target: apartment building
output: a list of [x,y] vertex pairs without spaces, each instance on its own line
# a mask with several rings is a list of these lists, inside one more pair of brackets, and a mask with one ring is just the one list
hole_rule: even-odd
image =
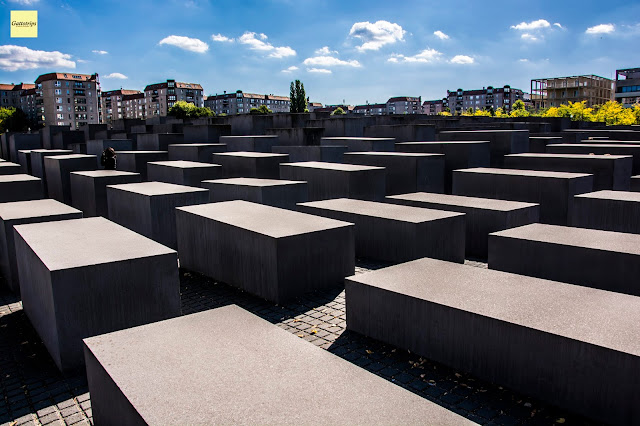
[[205,101],[205,106],[211,110],[217,115],[224,114],[229,115],[242,114],[246,114],[250,112],[251,108],[258,108],[265,104],[269,109],[275,113],[279,113],[290,112],[290,101],[289,97],[273,95],[264,95],[252,93],[246,93],[241,90],[236,91],[228,93],[224,90],[223,94],[209,95]]
[[400,97],[393,97],[388,100],[386,104],[388,114],[422,114],[421,97],[412,97],[402,96]]
[[353,107],[352,113],[360,115],[367,115],[365,116],[374,115],[387,115],[388,111],[387,104],[383,103],[384,104],[374,104],[358,105]]
[[531,99],[536,109],[554,107],[571,102],[579,102],[586,101],[587,107],[603,104],[613,99],[613,80],[595,75],[582,75],[578,76],[574,76],[547,78],[535,79],[531,80]]
[[630,68],[628,69],[624,69],[616,70],[615,93],[615,100],[621,103],[625,107],[631,107],[635,104],[640,102],[640,68]]
[[88,124],[96,124],[100,122],[99,100],[100,96],[100,86],[99,79],[97,74],[88,75],[84,74],[62,73],[48,73],[38,77],[35,82],[36,102],[39,125],[70,125],[72,129],[77,129],[81,126]]
[[144,92],[146,112],[146,118],[157,116],[166,116],[170,108],[178,101],[184,101],[193,104],[198,107],[203,107],[204,103],[203,90],[201,84],[177,82],[174,80],[168,80],[165,82],[152,84],[145,87]]
[[123,118],[127,118],[146,119],[146,106],[145,95],[141,91],[136,93],[123,95],[122,105],[123,111]]
[[446,99],[434,100],[429,100],[425,101],[422,105],[422,113],[428,115],[436,115],[444,111],[448,104],[448,100]]
[[36,102],[36,92],[35,85],[23,85],[26,86],[34,86],[30,88],[20,91],[20,108],[27,116],[30,121],[34,123],[38,123],[38,115],[39,109]]
[[475,90],[467,90],[459,89],[455,91],[447,91],[447,103],[451,112],[459,114],[466,111],[470,108],[474,110],[483,109],[495,109],[502,108],[507,112],[511,110],[513,104],[518,100],[524,100],[524,93],[522,90],[513,88],[509,85],[498,88],[491,86]]
[[100,98],[101,111],[102,115],[102,123],[107,123],[109,124],[118,119],[127,118],[125,113],[124,98],[128,95],[141,95],[144,99],[144,94],[137,90],[133,90],[117,89],[119,90],[103,91]]

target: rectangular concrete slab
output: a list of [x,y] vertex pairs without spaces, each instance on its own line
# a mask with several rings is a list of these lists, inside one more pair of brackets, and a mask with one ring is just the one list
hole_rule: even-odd
[[98,162],[98,166],[100,166],[100,159],[102,154],[104,150],[108,148],[112,148],[116,151],[127,151],[136,149],[136,145],[134,143],[132,139],[98,139],[94,140],[86,140],[86,155],[95,155]]
[[401,347],[431,359],[600,421],[617,424],[632,424],[640,415],[640,407],[636,402],[640,397],[640,325],[637,320],[640,309],[640,298],[634,296],[425,258],[411,262],[348,278],[346,282],[347,328],[375,339]]
[[227,151],[232,152],[242,151],[249,152],[258,152],[271,153],[274,146],[278,145],[279,141],[279,137],[276,135],[249,135],[247,136],[220,136],[220,143],[227,144]]
[[100,216],[108,218],[108,210],[106,189],[107,185],[111,185],[141,182],[141,177],[139,173],[135,173],[116,170],[95,170],[97,171],[75,172],[71,172],[70,176],[70,180],[72,199],[72,205],[82,211],[85,217],[89,217]]
[[300,162],[298,163],[283,163],[280,167],[280,175],[282,179],[306,181],[308,184],[309,200],[313,201],[338,198],[348,198],[380,201],[384,199],[386,188],[386,170],[381,167],[319,162]]
[[454,130],[452,131],[440,131],[437,136],[439,141],[453,141],[457,140],[466,141],[470,141],[474,140],[483,141],[489,140],[491,148],[490,159],[490,163],[492,167],[503,167],[503,156],[509,154],[529,152],[529,130],[472,130],[468,131],[462,130]]
[[18,150],[18,161],[20,168],[21,173],[26,174],[32,174],[31,159],[31,150]]
[[248,152],[242,151],[238,152],[217,153],[213,154],[213,163],[222,165],[223,176],[228,178],[241,177],[276,179],[279,177],[279,165],[288,161],[288,154],[281,154],[257,152]]
[[177,234],[181,267],[200,272],[214,279],[219,280],[276,303],[282,303],[308,292],[339,285],[345,277],[353,273],[355,265],[353,224],[238,200],[176,208]]
[[581,154],[610,155],[629,155],[633,156],[632,174],[640,174],[640,144],[636,145],[630,144],[606,144],[602,143],[598,144],[589,144],[582,143],[578,144],[551,144],[547,145],[547,153],[562,154]]
[[179,160],[152,162],[147,163],[147,168],[148,180],[170,183],[189,186],[200,187],[202,181],[221,178],[223,174],[221,165],[216,164]]
[[46,179],[44,168],[44,157],[48,156],[73,154],[73,151],[68,149],[66,150],[56,150],[39,149],[31,151],[31,159],[32,169],[33,175],[42,179]]
[[346,146],[328,146],[322,145],[320,146],[274,146],[271,151],[275,153],[288,154],[290,162],[299,162],[310,161],[327,162],[342,163],[343,161],[344,153],[348,151]]
[[43,196],[42,182],[40,178],[25,174],[15,174],[11,175],[0,175],[0,203],[41,199]]
[[[180,144],[186,142],[183,133],[148,133],[146,134],[138,134],[136,141],[136,149],[141,150],[167,151],[170,144]],[[199,142],[209,142],[205,140],[196,141]]]
[[577,173],[523,170],[488,168],[474,168],[453,171],[453,194],[467,196],[483,198],[494,198],[515,201],[530,202],[540,204],[540,221],[544,223],[563,225],[567,225],[573,213],[573,199],[574,195],[591,192],[593,185],[593,175]]
[[117,152],[117,169],[132,172],[139,173],[143,181],[147,181],[147,163],[155,161],[164,161],[168,160],[168,151],[144,151],[121,151]]
[[423,257],[429,257],[463,263],[465,256],[465,214],[352,199],[342,198],[298,204],[302,212],[348,222],[355,224],[355,249],[357,257],[399,263]]
[[296,204],[308,201],[308,194],[307,183],[303,181],[296,181],[250,178],[228,178],[230,179],[207,180],[201,182],[201,186],[209,190],[209,201],[216,202],[236,200],[243,200],[261,204],[293,210],[297,209]]
[[571,226],[637,234],[640,234],[640,222],[638,219],[640,216],[640,193],[632,192],[603,190],[584,194],[574,197],[574,208],[570,222]]
[[376,125],[366,126],[364,129],[364,136],[369,137],[376,137],[395,138],[396,142],[415,141],[432,141],[436,140],[435,133],[435,126],[432,124],[395,124],[393,125]]
[[82,339],[88,337],[173,317],[180,314],[179,283],[176,252],[105,219],[100,217],[21,225],[15,226],[15,243],[21,294],[24,311],[60,370],[65,371],[81,368],[84,363]]
[[632,176],[630,182],[630,191],[636,192],[640,192],[640,175],[636,175],[638,176]]
[[226,152],[227,148],[225,144],[217,143],[194,143],[190,144],[172,144],[168,146],[168,160],[180,160],[200,162],[207,163],[211,163],[213,153]]
[[[443,408],[328,352],[316,347],[236,306],[228,306],[84,340],[93,418],[96,424],[196,424],[201,423],[224,424],[300,425],[307,424],[422,424],[427,418],[429,423],[441,425],[464,425],[469,421]],[[216,402],[202,404],[203,398]]]
[[5,175],[20,174],[24,172],[22,172],[20,164],[11,162],[9,161],[3,161],[5,162],[0,162],[0,175]]
[[353,137],[323,137],[321,140],[321,146],[346,146],[349,152],[355,151],[359,152],[364,151],[376,151],[393,152],[395,149],[395,138]]
[[562,143],[562,137],[558,136],[531,136],[530,132],[529,143],[529,152],[534,153],[546,153],[546,146],[549,144],[555,144]]
[[488,237],[490,233],[539,221],[539,204],[493,199],[420,192],[385,197],[386,201],[391,203],[454,212],[465,213],[465,251],[466,257],[483,260],[487,259]]
[[48,196],[66,204],[71,205],[71,196],[70,173],[74,171],[89,171],[97,169],[96,156],[92,155],[74,154],[50,156],[44,156],[44,165],[47,183]]
[[184,131],[184,143],[224,143],[220,141],[220,137],[224,135],[231,135],[231,125],[226,124],[210,125],[196,125],[184,126],[183,133]]
[[42,147],[41,137],[39,133],[12,133],[9,137],[9,155],[8,160],[9,160],[17,164],[18,160],[18,151],[22,150],[41,149]]
[[514,273],[640,296],[640,285],[635,277],[640,276],[640,235],[616,232],[541,224],[537,223],[490,234],[489,239],[489,268]]

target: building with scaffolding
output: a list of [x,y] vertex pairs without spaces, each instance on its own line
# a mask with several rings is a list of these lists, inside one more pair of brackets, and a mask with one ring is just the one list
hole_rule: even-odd
[[555,107],[572,102],[579,102],[586,101],[586,107],[603,104],[613,99],[613,90],[614,84],[613,80],[595,75],[583,75],[579,76],[574,76],[547,78],[535,79],[531,80],[531,100],[535,109]]
[[621,103],[625,107],[631,107],[635,104],[640,102],[640,68],[631,68],[627,69],[616,70],[615,100]]

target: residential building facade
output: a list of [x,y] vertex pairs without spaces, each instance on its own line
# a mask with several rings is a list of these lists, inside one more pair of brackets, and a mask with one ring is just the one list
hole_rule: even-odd
[[38,123],[38,113],[39,109],[36,102],[36,92],[35,85],[30,85],[34,88],[29,88],[25,90],[20,91],[20,107],[27,116],[29,120],[34,123]]
[[531,80],[531,99],[536,109],[555,107],[572,102],[579,102],[586,101],[586,106],[590,107],[603,104],[613,99],[613,80],[595,75],[581,75],[564,77],[544,78]]
[[70,125],[73,131],[81,126],[88,124],[96,124],[100,122],[99,100],[100,96],[100,84],[97,74],[50,73],[39,76],[35,82],[37,112],[39,124],[44,125]]
[[123,113],[123,118],[144,119],[147,117],[146,112],[146,102],[144,93],[138,92],[139,93],[127,94],[123,95],[122,105]]
[[625,107],[631,107],[635,104],[640,102],[640,68],[631,68],[629,69],[624,69],[616,70],[615,93],[615,100],[620,103]]
[[435,100],[429,100],[425,101],[422,105],[422,113],[428,115],[437,115],[445,110],[446,106],[448,102],[446,98],[445,99]]
[[403,96],[399,97],[393,97],[388,100],[386,104],[388,114],[422,114],[421,97],[412,97]]
[[250,112],[251,108],[258,108],[263,105],[267,106],[273,113],[279,113],[290,112],[290,101],[289,97],[273,95],[264,95],[252,93],[246,93],[241,90],[228,93],[224,90],[223,94],[209,95],[205,101],[205,106],[211,110],[217,115],[224,114],[229,115],[242,114],[246,114]]
[[102,123],[111,123],[115,120],[125,118],[125,113],[124,100],[124,96],[138,94],[144,97],[143,93],[137,90],[131,90],[117,89],[119,90],[103,91],[100,96],[102,119]]
[[174,80],[168,80],[165,82],[153,84],[146,86],[144,90],[146,118],[157,116],[166,116],[170,108],[178,101],[184,101],[193,104],[198,107],[203,107],[204,103],[203,90],[201,84],[177,82]]
[[388,113],[387,104],[367,104],[365,105],[358,105],[353,107],[352,113],[360,115],[367,115],[365,116],[374,115],[387,115]]
[[503,108],[507,112],[511,110],[513,104],[518,100],[523,100],[525,94],[522,90],[513,88],[509,85],[498,88],[491,86],[482,89],[472,90],[467,90],[459,89],[455,91],[447,91],[447,103],[451,113],[460,114],[470,109],[475,110]]

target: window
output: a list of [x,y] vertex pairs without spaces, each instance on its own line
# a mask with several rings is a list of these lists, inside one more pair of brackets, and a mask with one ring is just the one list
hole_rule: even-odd
[[62,98],[58,97],[56,99],[56,103],[62,103]]
[[54,84],[55,87],[61,87],[61,82],[59,81],[55,81]]
[[64,115],[62,114],[57,114],[57,116],[56,116],[58,120],[60,120],[64,119]]
[[61,89],[55,89],[54,93],[57,95],[61,95]]
[[63,107],[58,105],[57,107],[56,105],[56,111],[62,111],[63,109]]

